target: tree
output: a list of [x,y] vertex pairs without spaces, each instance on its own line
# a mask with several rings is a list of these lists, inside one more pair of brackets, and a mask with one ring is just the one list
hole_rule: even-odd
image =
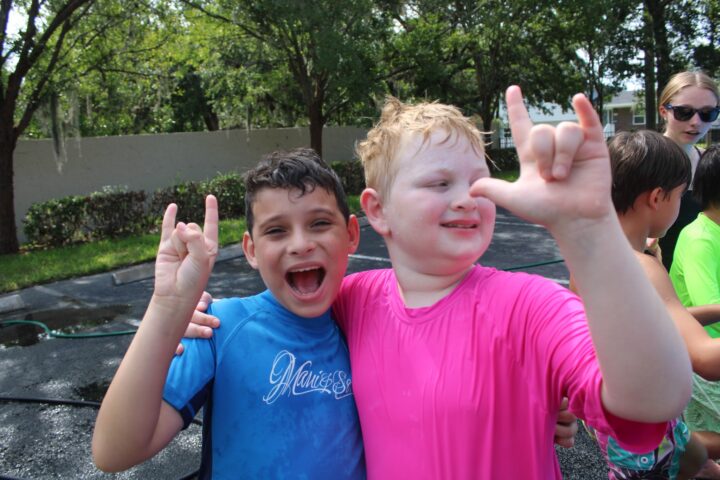
[[398,80],[406,82],[417,96],[430,96],[463,107],[468,114],[480,114],[485,131],[491,130],[493,119],[497,116],[503,92],[510,84],[517,83],[522,86],[525,99],[536,106],[551,101],[568,107],[571,94],[582,88],[580,77],[572,67],[576,52],[559,31],[559,18],[552,2],[521,0],[511,2],[500,0],[415,0],[404,4],[395,10],[396,22],[403,27],[395,44],[396,52],[391,53]]
[[322,154],[322,127],[332,118],[367,96],[377,84],[375,53],[387,27],[371,0],[317,0],[312,2],[291,0],[271,0],[260,2],[250,0],[206,2],[183,0],[184,4],[201,11],[213,18],[236,26],[245,36],[264,43],[278,62],[273,67],[287,70],[293,80],[292,85],[284,85],[301,100],[310,129],[310,146]]
[[695,0],[642,0],[642,18],[639,41],[644,54],[642,70],[644,75],[646,123],[647,128],[657,128],[656,115],[659,96],[673,73],[691,67],[690,60],[696,31],[695,25],[699,16]]
[[[69,0],[48,3],[44,1],[16,2],[12,0],[1,0],[0,6],[0,254],[15,253],[19,248],[15,223],[14,204],[14,182],[13,155],[19,137],[27,127],[34,113],[46,95],[52,77],[57,71],[65,66],[64,61],[69,48],[75,47],[88,38],[73,37],[73,31],[81,20],[89,14],[96,0]],[[24,27],[17,35],[11,35],[8,29],[9,13],[16,8],[20,8],[20,14],[26,19]],[[31,76],[35,79],[29,89],[27,81]],[[21,96],[25,98],[23,107],[18,109]]]
[[189,59],[197,50],[187,39],[188,29],[178,12],[166,2],[131,0],[123,2],[104,0],[96,6],[93,15],[86,17],[76,30],[101,32],[89,47],[70,50],[67,57],[68,68],[58,72],[53,78],[51,92],[36,112],[25,134],[34,137],[45,137],[54,132],[80,136],[118,135],[183,131],[212,130],[218,128],[217,116],[211,106],[201,77]]
[[695,48],[693,57],[696,64],[713,78],[720,74],[720,1],[716,0],[704,0],[700,2],[699,30],[701,33],[702,42]]
[[[168,40],[160,28],[162,21],[169,14],[168,3],[151,0],[0,0],[0,133],[0,254],[18,252],[14,210],[13,155],[19,137],[26,132],[38,133],[37,112],[44,113],[56,144],[56,153],[63,135],[61,113],[72,110],[77,134],[112,134],[144,132],[158,124],[156,107],[159,96],[171,99],[175,83],[162,82],[163,76],[145,68],[159,63],[153,53]],[[11,12],[24,20],[18,33],[9,32],[8,23]],[[126,100],[138,91],[142,93],[134,107]],[[127,75],[143,78],[144,82],[126,82]],[[165,118],[172,118],[172,109],[167,102]],[[155,131],[169,131],[169,126]]]
[[633,69],[630,61],[634,57],[636,50],[636,41],[628,26],[634,14],[634,0],[595,0],[591,2],[583,0],[564,0],[557,5],[559,22],[564,36],[571,44],[575,45],[579,54],[574,62],[585,84],[585,93],[592,102],[598,114],[602,116],[605,100],[622,89],[622,82],[632,75]]

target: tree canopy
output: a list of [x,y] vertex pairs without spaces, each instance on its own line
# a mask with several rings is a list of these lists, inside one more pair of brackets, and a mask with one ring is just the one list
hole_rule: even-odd
[[[672,72],[700,67],[713,76],[720,74],[719,0],[450,0],[165,0],[0,0],[0,254],[17,251],[13,196],[13,153],[19,137],[52,137],[61,156],[65,137],[309,125],[309,144],[321,153],[323,126],[330,124],[371,124],[385,94],[407,99],[430,99],[456,104],[468,115],[480,116],[484,130],[492,130],[506,86],[520,83],[529,103],[539,106],[552,102],[568,108],[572,93],[585,91],[601,113],[604,104],[631,77],[643,79],[646,112],[655,112],[657,96]],[[17,33],[8,29],[11,13],[22,22]],[[650,126],[656,116],[648,114]]]

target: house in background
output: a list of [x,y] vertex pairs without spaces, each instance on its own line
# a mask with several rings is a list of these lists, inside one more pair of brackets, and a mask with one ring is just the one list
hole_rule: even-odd
[[646,128],[645,111],[643,99],[637,92],[627,91],[622,91],[616,95],[608,102],[604,104],[602,120],[606,136],[612,135],[616,132],[623,131],[631,131]]
[[[643,99],[640,91],[622,91],[616,95],[609,101],[604,104],[602,119],[604,135],[609,137],[620,131],[632,131],[646,128],[646,119]],[[556,125],[564,121],[577,121],[572,110],[564,111],[558,104],[546,104],[547,113],[535,107],[530,107],[529,112],[530,118],[536,123],[544,123]],[[493,137],[493,143],[501,148],[513,147],[513,143],[508,125],[507,114],[504,104],[501,104],[499,117],[499,121],[501,126]],[[707,140],[710,143],[720,142],[720,116],[709,130]]]

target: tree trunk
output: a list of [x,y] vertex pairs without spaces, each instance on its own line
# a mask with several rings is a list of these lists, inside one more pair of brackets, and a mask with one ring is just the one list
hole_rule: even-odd
[[479,95],[479,106],[478,110],[483,124],[484,139],[485,143],[491,142],[492,138],[491,134],[492,128],[492,122],[496,115],[498,98],[492,93],[503,89],[493,88],[497,85],[489,85],[487,75],[483,72],[481,67],[482,63],[482,57],[478,52],[474,56],[474,71],[476,84]]
[[4,130],[10,130],[10,132],[0,132],[0,254],[10,254],[19,252],[19,246],[17,238],[17,231],[15,222],[14,201],[14,186],[13,155],[16,144],[16,140],[12,132],[12,126],[1,128]]
[[322,104],[318,102],[314,102],[309,106],[308,113],[310,124],[309,128],[310,130],[310,147],[314,149],[322,159],[322,137],[324,124],[324,120],[322,112]]
[[655,115],[656,105],[656,93],[655,56],[653,29],[653,18],[647,10],[644,14],[644,20],[645,24],[643,30],[644,71],[645,83],[645,116],[646,128],[652,130],[657,129],[656,114]]
[[670,58],[670,49],[668,44],[665,14],[666,7],[664,1],[654,0],[651,1],[645,0],[645,7],[652,20],[652,33],[654,45],[654,49],[656,70],[656,96],[661,93],[668,81],[671,75]]
[[657,126],[655,110],[656,110],[656,91],[655,84],[656,80],[654,66],[654,62],[652,57],[648,58],[650,53],[646,51],[645,66],[644,68],[645,72],[645,125],[648,130],[656,130],[658,126]]
[[[598,81],[596,87],[595,86],[597,96],[595,100],[595,109],[597,114],[600,119],[602,125],[604,118],[604,99],[605,91],[604,86],[601,81]],[[605,126],[603,123],[603,127]]]
[[217,115],[212,111],[204,111],[203,114],[203,119],[205,123],[206,127],[208,131],[215,131],[219,130],[219,119]]

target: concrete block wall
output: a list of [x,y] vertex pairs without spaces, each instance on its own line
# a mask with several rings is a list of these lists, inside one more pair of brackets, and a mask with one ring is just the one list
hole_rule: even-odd
[[[22,230],[22,221],[29,207],[34,203],[71,195],[81,195],[100,190],[104,186],[125,186],[129,189],[150,191],[184,181],[199,181],[232,171],[243,172],[255,165],[264,154],[277,149],[287,149],[309,145],[309,132],[307,128],[283,128],[285,129],[236,130],[166,134],[66,139],[64,143],[65,155],[57,156],[54,152],[52,140],[25,140],[18,143],[14,159],[15,179],[15,212],[20,240],[25,240]],[[368,130],[354,127],[327,127],[323,133],[323,157],[327,162],[353,160],[355,143],[365,137]]]

